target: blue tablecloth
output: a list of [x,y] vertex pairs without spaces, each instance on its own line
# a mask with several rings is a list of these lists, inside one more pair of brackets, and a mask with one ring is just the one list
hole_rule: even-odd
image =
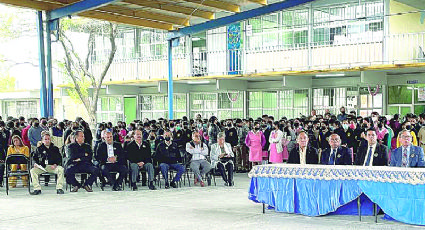
[[382,208],[384,212],[396,220],[406,223],[420,225],[425,225],[425,169],[405,169],[389,167],[330,166],[310,165],[299,166],[301,165],[279,164],[281,165],[269,165],[255,166],[249,174],[251,181],[249,192],[249,199],[261,203],[267,204],[279,212],[297,213],[309,216],[318,216],[330,214],[357,214],[357,199],[360,195],[366,205],[362,205],[362,215],[370,215],[372,211],[372,201]]

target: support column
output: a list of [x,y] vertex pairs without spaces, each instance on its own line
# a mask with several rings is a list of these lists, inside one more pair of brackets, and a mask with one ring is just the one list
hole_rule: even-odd
[[43,21],[42,15],[42,11],[37,11],[37,24],[38,38],[39,58],[40,80],[40,113],[42,117],[47,117],[48,115],[47,104],[47,100],[46,79],[45,59],[44,42]]
[[306,115],[307,117],[311,115],[310,114],[313,109],[313,90],[312,88],[308,88],[308,114]]
[[388,109],[388,85],[382,85],[382,113],[383,115],[387,115]]
[[47,70],[46,68],[47,84],[47,98],[48,116],[50,117],[54,117],[54,103],[53,92],[52,71],[52,66],[51,39],[51,30],[52,22],[50,19],[50,13],[46,11],[46,19],[47,23],[46,28],[46,64]]
[[168,103],[169,117],[168,115],[169,120],[172,120],[173,118],[173,80],[172,63],[173,65],[172,56],[172,46],[173,40],[169,40],[168,43]]
[[244,118],[248,118],[249,114],[249,103],[248,99],[249,101],[248,95],[249,95],[247,90],[244,90],[243,93],[243,116]]
[[313,30],[314,16],[313,5],[311,4],[309,4],[308,13],[309,16],[308,17],[309,22],[308,25],[308,32],[307,36],[308,40],[308,61],[307,59],[308,65],[308,69],[311,69],[313,57],[312,59],[312,46],[311,48],[313,41]]
[[186,113],[189,118],[193,118],[193,119],[196,117],[192,117],[191,112],[191,99],[190,92],[187,92],[186,95]]
[[389,29],[390,25],[389,21],[390,19],[390,0],[383,0],[384,13],[383,22],[383,35],[382,56],[382,60],[383,64],[388,64],[389,59],[388,54],[388,42],[390,33]]

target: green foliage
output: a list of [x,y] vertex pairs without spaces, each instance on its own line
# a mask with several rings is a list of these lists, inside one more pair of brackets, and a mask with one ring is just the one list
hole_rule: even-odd
[[15,83],[16,81],[15,77],[9,75],[9,68],[3,61],[2,62],[3,58],[0,54],[0,92],[3,92],[13,90],[15,89]]
[[19,37],[20,33],[19,34],[20,31],[14,29],[14,22],[16,22],[17,18],[18,17],[14,14],[13,14],[6,12],[1,12],[0,15],[0,41],[8,40],[11,39]]

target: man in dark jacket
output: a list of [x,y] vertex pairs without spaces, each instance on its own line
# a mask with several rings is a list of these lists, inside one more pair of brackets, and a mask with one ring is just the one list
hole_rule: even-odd
[[43,173],[53,173],[57,175],[57,184],[56,186],[57,194],[64,194],[63,188],[64,178],[64,169],[61,165],[62,162],[62,158],[58,147],[54,146],[51,142],[51,137],[49,133],[43,130],[42,134],[42,144],[36,148],[33,157],[34,163],[34,167],[30,171],[32,180],[32,184],[35,190],[30,194],[37,195],[41,194],[41,187],[39,183],[39,175]]
[[387,166],[388,164],[387,148],[384,145],[377,143],[377,135],[375,129],[371,128],[366,131],[366,138],[367,142],[359,147],[358,150],[355,161],[355,165],[370,166]]
[[10,132],[6,129],[5,128],[5,122],[0,120],[0,187],[4,186],[3,185],[2,181],[3,182],[5,166],[5,160],[8,147],[8,142],[10,138]]
[[[77,192],[80,187],[83,187],[88,193],[93,191],[91,187],[94,182],[99,174],[99,169],[93,165],[92,160],[93,153],[91,148],[89,144],[84,143],[84,134],[82,130],[77,130],[75,135],[76,143],[73,143],[68,146],[69,159],[68,159],[66,171],[66,182],[73,186],[71,192]],[[86,180],[84,184],[82,185],[76,180],[75,175],[77,173],[89,173],[90,177]]]
[[[180,163],[182,160],[177,144],[173,142],[171,137],[172,135],[170,131],[166,131],[164,134],[164,142],[162,142],[158,145],[155,158],[160,164],[160,168],[164,178],[165,178],[165,188],[168,189],[170,185],[174,188],[177,188],[176,182],[180,181],[180,178],[185,171],[185,167]],[[171,183],[168,182],[168,172],[169,168],[177,170],[176,175]]]
[[[115,142],[113,140],[113,135],[111,131],[107,130],[104,137],[105,141],[99,144],[96,153],[96,159],[100,165],[102,176],[108,180],[109,185],[113,186],[113,191],[119,191],[123,189],[120,186],[127,175],[128,171],[126,164],[126,159],[124,151],[122,148],[121,143]],[[117,180],[115,180],[116,178],[111,175],[111,172],[118,172],[119,176]],[[103,189],[104,184],[102,184]]]
[[156,190],[156,189],[153,183],[154,175],[154,170],[153,166],[152,161],[151,147],[149,143],[143,140],[143,135],[141,130],[134,130],[134,140],[127,144],[125,148],[126,154],[127,152],[127,157],[130,162],[131,176],[131,180],[133,191],[138,189],[137,188],[136,182],[141,168],[146,170],[148,174],[149,186],[149,190]]
[[352,165],[352,153],[350,149],[341,145],[341,139],[339,135],[334,133],[330,135],[329,140],[329,142],[330,148],[324,149],[321,155],[321,164],[326,165]]
[[298,136],[297,139],[298,146],[293,148],[289,154],[288,160],[287,163],[291,164],[299,164],[303,165],[308,164],[318,164],[318,158],[317,149],[308,144],[309,140],[308,135],[305,131],[301,131]]

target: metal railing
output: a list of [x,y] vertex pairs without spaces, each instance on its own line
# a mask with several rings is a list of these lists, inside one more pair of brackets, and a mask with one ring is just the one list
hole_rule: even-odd
[[[418,63],[425,62],[425,32],[419,33],[395,34],[384,37],[369,39],[358,41],[348,39],[344,40],[305,44],[299,44],[295,46],[280,46],[264,47],[253,49],[225,50],[180,54],[173,55],[173,77],[191,77],[259,73],[274,71],[320,70],[327,69],[361,67],[383,64]],[[111,66],[105,81],[168,78],[168,64],[167,55],[160,56],[115,60]],[[93,71],[99,71],[97,65],[92,65]]]

